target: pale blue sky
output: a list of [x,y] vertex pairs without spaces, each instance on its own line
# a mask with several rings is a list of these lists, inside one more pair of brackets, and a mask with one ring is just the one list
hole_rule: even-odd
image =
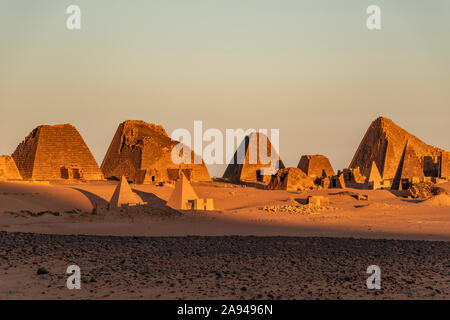
[[[408,0],[370,1],[360,0],[270,1],[264,0],[132,1],[96,1],[0,0],[0,154],[11,154],[19,142],[36,126],[42,124],[72,123],[78,128],[100,165],[118,124],[127,119],[138,119],[163,125],[168,132],[181,127],[192,129],[194,120],[203,120],[205,128],[280,128],[281,156],[287,165],[296,166],[301,154],[327,154],[336,170],[348,165],[370,122],[380,115],[385,115],[427,142],[450,150],[450,0]],[[66,9],[69,4],[78,4],[82,11],[82,31],[70,31],[65,28]],[[366,27],[366,7],[375,3],[382,8],[382,31],[368,31]]]

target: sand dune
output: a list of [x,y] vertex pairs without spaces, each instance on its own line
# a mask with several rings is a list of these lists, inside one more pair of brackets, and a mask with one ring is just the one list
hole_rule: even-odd
[[49,210],[62,211],[76,209],[91,211],[93,207],[91,201],[84,195],[75,189],[62,186],[38,184],[21,182],[0,182],[0,212],[5,211],[32,210]]

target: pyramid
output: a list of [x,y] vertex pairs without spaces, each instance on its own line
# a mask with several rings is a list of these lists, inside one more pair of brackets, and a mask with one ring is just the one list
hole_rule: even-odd
[[355,168],[359,167],[362,174],[367,177],[369,175],[373,161],[379,169],[382,179],[393,179],[397,171],[407,141],[415,151],[416,154],[423,163],[423,169],[427,176],[439,176],[439,167],[441,162],[446,160],[441,157],[444,150],[430,146],[397,125],[392,120],[382,117],[380,117],[371,124],[359,146],[351,162],[350,168]]
[[194,201],[198,199],[198,197],[193,188],[191,184],[183,173],[181,171],[180,176],[175,185],[175,188],[170,198],[166,204],[176,210],[187,210],[193,208]]
[[382,183],[383,181],[380,174],[375,162],[372,162],[372,165],[368,176],[366,180],[365,184],[375,190],[381,188]]
[[305,174],[313,178],[320,177],[330,177],[335,175],[335,172],[331,165],[330,161],[326,156],[322,155],[303,155],[300,160],[298,164],[297,168],[301,169]]
[[128,182],[123,175],[113,194],[110,201],[110,208],[119,208],[125,206],[132,206],[146,204],[142,200],[137,194],[133,192]]
[[5,155],[0,157],[0,172],[1,170],[0,176],[2,176],[4,181],[5,180],[22,180],[22,177],[17,167],[13,158]]
[[119,178],[124,175],[130,181],[137,183],[156,183],[171,180],[177,180],[179,169],[183,171],[190,181],[210,181],[211,179],[207,169],[202,160],[200,164],[194,164],[195,153],[191,150],[191,164],[177,164],[173,163],[171,155],[172,150],[178,143],[169,137],[163,127],[141,121],[129,120],[120,124],[111,143],[101,166],[102,172],[106,178]]
[[404,178],[410,180],[414,178],[418,178],[419,179],[424,177],[424,175],[421,164],[420,160],[417,155],[412,145],[408,141],[405,146],[403,154],[395,176],[392,185],[392,189],[402,189],[402,182]]
[[[273,155],[273,158],[278,159],[274,167],[271,163],[263,163],[260,158],[259,151],[259,139],[266,139],[267,143],[267,156],[272,158],[272,150],[271,143],[267,136],[259,132],[255,132],[245,137],[237,151],[235,153],[231,162],[227,167],[223,176],[223,178],[238,182],[262,183],[267,184],[270,182],[272,174],[275,174],[277,169],[283,169],[284,165],[278,154]],[[245,157],[239,159],[239,148],[244,148],[243,156]]]
[[96,180],[101,180],[103,176],[96,162],[89,149],[75,127],[69,124],[62,125],[41,125],[34,129],[16,149],[12,155],[21,174],[23,179],[30,180],[75,179]]
[[271,180],[266,189],[273,190],[285,190],[289,191],[306,190],[316,187],[315,186],[313,179],[305,174],[303,171],[297,168],[287,168],[283,169],[280,169],[276,174],[272,176]]

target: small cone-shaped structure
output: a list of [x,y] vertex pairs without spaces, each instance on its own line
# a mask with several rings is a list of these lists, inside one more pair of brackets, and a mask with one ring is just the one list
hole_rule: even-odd
[[189,181],[181,170],[180,176],[175,185],[175,188],[170,198],[166,204],[174,209],[181,210],[187,210],[192,208],[193,203],[195,199],[198,199],[198,197]]
[[0,156],[0,180],[22,180],[22,177],[15,163],[14,159],[10,156],[3,155],[5,156]]
[[378,169],[374,160],[370,169],[369,175],[366,180],[366,185],[367,185],[373,189],[377,189],[381,188],[382,179]]
[[131,206],[145,204],[142,200],[137,194],[133,192],[125,177],[123,175],[120,182],[117,186],[110,201],[110,208],[118,208],[124,206]]

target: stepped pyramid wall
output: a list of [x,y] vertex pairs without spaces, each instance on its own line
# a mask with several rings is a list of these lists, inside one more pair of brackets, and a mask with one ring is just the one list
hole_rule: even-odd
[[102,176],[101,172],[92,154],[79,133],[75,127],[69,124],[62,125],[42,125],[34,129],[16,149],[12,155],[23,178],[29,180],[45,180],[70,179],[101,180]]

